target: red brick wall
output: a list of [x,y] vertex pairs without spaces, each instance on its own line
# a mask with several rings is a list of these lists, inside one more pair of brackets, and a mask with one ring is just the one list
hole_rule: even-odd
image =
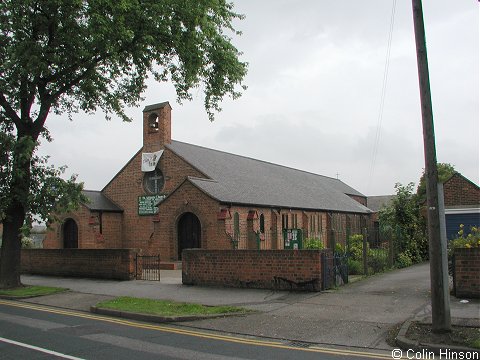
[[480,248],[455,248],[455,259],[454,280],[455,296],[457,297],[480,298]]
[[479,187],[463,177],[463,176],[457,173],[452,177],[444,183],[444,202],[446,207],[468,205],[480,206],[480,189]]
[[367,198],[363,196],[351,195],[346,194],[348,195],[348,196],[361,204],[365,206],[367,206]]
[[160,168],[166,177],[167,177],[164,190],[165,193],[169,193],[176,189],[188,176],[202,178],[208,178],[202,173],[193,167],[188,163],[169,149],[166,149],[160,161]]
[[[297,228],[302,229],[304,238],[319,238],[323,241],[325,246],[327,246],[327,213],[322,212],[285,209],[276,210],[269,208],[259,208],[236,206],[232,206],[228,208],[230,215],[225,221],[225,231],[233,236],[234,224],[234,215],[237,211],[239,215],[240,235],[238,249],[254,249],[249,244],[249,234],[253,230],[257,231],[261,228],[259,220],[262,213],[264,216],[265,232],[264,239],[260,243],[260,249],[284,249],[283,238],[282,215],[288,215],[288,226],[292,229],[292,216],[297,214]],[[252,220],[247,219],[249,211],[256,211],[256,217]],[[313,228],[311,224],[312,219],[315,222]]]
[[60,221],[50,225],[43,242],[43,248],[48,249],[59,249],[63,248],[63,225],[66,220],[70,218],[74,220],[78,227],[78,248],[84,249],[122,248],[122,242],[121,232],[122,228],[122,213],[103,213],[101,216],[102,228],[100,233],[100,214],[97,212],[92,212],[84,206],[81,206],[78,211],[61,216]]
[[184,251],[182,270],[182,284],[193,285],[219,286],[248,288],[259,288],[281,290],[295,290],[318,291],[322,290],[322,253],[332,253],[328,250],[213,250],[192,249]]
[[[143,112],[143,148],[144,152],[154,152],[164,148],[164,145],[171,143],[171,106],[167,103],[161,108]],[[149,126],[149,117],[154,114],[157,114],[158,128],[155,129]]]
[[[261,249],[274,249],[279,248],[280,244],[279,240],[281,237],[281,216],[276,211],[269,208],[257,208],[241,206],[232,206],[228,208],[229,212],[229,216],[221,226],[223,227],[223,233],[227,232],[232,239],[234,235],[234,217],[235,213],[239,213],[239,236],[238,249],[257,249],[257,242],[255,238],[251,238],[256,236],[253,232],[260,232],[260,217],[263,213],[264,219],[264,231],[263,240],[260,241],[260,245]],[[255,211],[255,215],[250,220],[248,217],[250,211]],[[230,249],[233,249],[233,244],[231,244]],[[278,216],[280,216],[280,221],[278,221]]]
[[231,244],[226,237],[224,226],[224,220],[217,220],[217,214],[221,208],[219,203],[202,192],[190,182],[186,182],[161,203],[159,207],[158,220],[155,224],[154,233],[152,237],[152,247],[155,253],[160,253],[162,261],[167,260],[178,260],[178,222],[183,214],[190,212],[197,216],[200,222],[201,228],[201,247],[207,249],[231,249]]
[[[102,191],[108,197],[124,210],[123,214],[104,214],[102,220],[102,234],[99,233],[98,224],[91,224],[90,217],[95,214],[83,207],[75,213],[68,216],[76,220],[79,230],[79,248],[141,248],[145,254],[160,254],[162,261],[178,260],[177,224],[180,218],[185,212],[192,212],[199,218],[202,229],[202,249],[231,249],[233,244],[226,233],[233,225],[233,218],[218,220],[217,214],[224,205],[204,194],[188,181],[183,183],[188,176],[206,178],[200,171],[164,146],[171,142],[171,107],[166,103],[161,109],[153,109],[143,113],[144,129],[143,128],[144,146],[125,166]],[[326,246],[328,243],[327,212],[310,212],[299,210],[283,209],[279,212],[268,208],[256,208],[237,206],[231,206],[230,211],[231,215],[238,211],[240,218],[240,232],[243,236],[239,245],[240,249],[254,248],[259,245],[250,235],[259,228],[259,216],[264,213],[266,235],[260,243],[261,249],[282,249],[282,214],[288,214],[291,226],[291,215],[297,215],[297,227],[320,235]],[[141,170],[141,162],[142,152],[153,152],[165,149],[158,166],[165,176],[165,185],[162,194],[171,195],[161,204],[158,216],[138,216],[138,197],[146,194],[143,185],[144,174]],[[46,248],[63,248],[62,223],[53,225],[53,232],[49,232],[44,243]],[[315,230],[311,231],[309,221],[311,213],[320,216],[321,227],[317,225]],[[158,116],[158,129],[153,129],[148,126],[149,118],[154,111]],[[248,212],[255,209],[257,218],[247,220]],[[346,214],[338,214],[339,218],[344,218]],[[363,198],[358,197],[357,201],[363,202]],[[345,220],[340,220],[339,224],[344,224]]]
[[138,251],[131,249],[105,249],[101,250],[93,249],[22,249],[21,258],[22,273],[58,276],[85,277],[111,279],[126,280],[134,279],[135,275],[135,256]]
[[[164,236],[162,237],[157,235],[157,224],[153,222],[155,216],[138,216],[138,197],[147,194],[143,188],[143,180],[144,174],[141,170],[141,152],[139,152],[115,178],[108,184],[104,190],[105,194],[122,208],[124,209],[123,218],[123,236],[122,247],[129,248],[141,248],[149,253],[156,254],[159,248],[163,247],[162,243],[166,242],[168,238]],[[200,172],[192,167],[182,159],[168,149],[166,149],[160,161],[159,167],[162,171],[166,179],[165,185],[163,193],[168,194],[181,184],[187,176],[204,177]],[[163,251],[161,253],[162,258],[171,258],[170,254]]]

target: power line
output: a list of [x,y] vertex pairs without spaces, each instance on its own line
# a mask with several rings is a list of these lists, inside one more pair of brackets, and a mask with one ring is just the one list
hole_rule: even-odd
[[378,116],[377,121],[377,125],[375,137],[369,176],[367,188],[369,192],[375,168],[379,144],[380,140],[384,109],[386,94],[388,78],[391,49],[395,19],[396,5],[396,0],[393,0],[390,20],[390,24],[388,40],[386,56],[385,60],[383,80]]

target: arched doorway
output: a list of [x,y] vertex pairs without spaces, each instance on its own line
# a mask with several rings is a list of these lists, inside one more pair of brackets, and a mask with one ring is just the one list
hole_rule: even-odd
[[67,219],[64,224],[63,227],[63,242],[64,248],[78,248],[78,227],[76,223],[73,219]]
[[201,248],[201,227],[200,222],[197,216],[192,213],[188,212],[181,216],[178,222],[178,227],[177,231],[178,237],[178,258],[180,261],[183,248],[184,249],[193,248]]

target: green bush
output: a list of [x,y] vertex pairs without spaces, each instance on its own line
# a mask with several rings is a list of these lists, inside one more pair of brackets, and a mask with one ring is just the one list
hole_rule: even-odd
[[336,243],[335,246],[335,254],[339,255],[343,255],[345,252],[345,251],[341,243]]
[[480,228],[473,226],[470,229],[470,233],[465,237],[464,230],[464,225],[461,223],[457,238],[451,240],[448,244],[448,254],[450,258],[453,254],[454,248],[469,248],[480,247]]
[[371,271],[375,273],[385,271],[388,267],[388,251],[384,249],[369,249],[368,253],[367,254],[367,260],[368,266],[371,270]]
[[[396,195],[392,200],[389,206],[382,208],[379,213],[380,234],[383,239],[389,239],[390,245],[393,245],[395,253],[395,261],[401,264],[405,264],[411,261],[414,263],[428,259],[428,240],[426,228],[426,219],[421,213],[423,201],[414,192],[414,183],[410,183],[405,186],[397,183],[395,186],[396,191]],[[399,256],[403,253],[402,258]],[[410,258],[407,261],[406,257]]]
[[324,245],[322,241],[320,239],[310,238],[306,238],[304,244],[304,249],[309,249],[320,250],[324,249]]
[[27,237],[23,237],[21,241],[21,247],[24,248],[32,248],[34,247],[34,243],[32,239]]
[[348,265],[349,275],[362,275],[363,273],[363,265],[361,261],[349,258],[348,261]]
[[411,255],[407,252],[403,252],[398,255],[396,262],[396,266],[399,268],[404,268],[413,265],[413,261]]
[[[363,235],[359,234],[354,234],[349,237],[349,255],[351,259],[355,260],[362,261],[363,257]],[[367,253],[369,248],[369,244],[367,242]]]
[[460,223],[460,228],[458,232],[458,237],[449,241],[447,247],[448,260],[449,268],[449,274],[453,276],[453,257],[455,248],[471,248],[480,247],[480,228],[476,226],[473,226],[470,228],[470,232],[466,237],[464,231],[464,225]]

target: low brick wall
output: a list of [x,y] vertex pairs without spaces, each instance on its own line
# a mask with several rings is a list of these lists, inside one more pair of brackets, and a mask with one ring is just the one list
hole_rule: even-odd
[[22,249],[21,258],[22,273],[57,276],[101,278],[106,279],[131,280],[135,278],[135,256],[137,251],[133,249]]
[[331,254],[331,250],[215,250],[189,249],[183,251],[182,256],[183,261],[182,268],[182,283],[188,285],[196,285],[267,289],[286,290],[321,291],[324,287],[322,281],[322,252]]
[[480,248],[456,248],[454,252],[455,260],[454,277],[454,281],[455,297],[480,298]]

